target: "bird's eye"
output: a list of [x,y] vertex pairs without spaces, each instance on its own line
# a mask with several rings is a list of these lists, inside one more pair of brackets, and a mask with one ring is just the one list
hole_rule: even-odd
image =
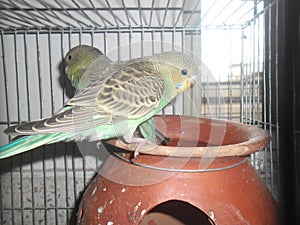
[[70,56],[69,54],[68,59],[71,60],[72,58],[71,54]]
[[185,69],[182,69],[181,72],[182,75],[187,75],[188,73],[189,72]]

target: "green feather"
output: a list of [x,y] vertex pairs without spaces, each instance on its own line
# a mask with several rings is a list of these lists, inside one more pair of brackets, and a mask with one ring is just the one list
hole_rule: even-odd
[[0,147],[0,159],[2,158],[6,158],[11,156],[25,152],[30,150],[48,143],[52,140],[52,141],[56,139],[61,134],[57,133],[53,133],[53,134],[42,135],[38,135],[24,136],[6,145]]
[[156,134],[155,130],[156,130],[153,117],[140,124],[139,128],[140,130],[140,131],[144,138],[150,141],[155,144],[156,144]]

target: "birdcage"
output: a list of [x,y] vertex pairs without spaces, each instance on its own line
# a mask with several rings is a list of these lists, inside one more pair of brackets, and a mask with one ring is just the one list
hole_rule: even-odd
[[[277,0],[270,1],[254,0],[216,0],[212,1],[156,0],[149,1],[127,0],[102,1],[94,0],[85,1],[1,0],[0,5],[1,56],[0,67],[1,75],[0,142],[2,146],[11,140],[2,131],[9,126],[52,115],[60,110],[69,98],[73,97],[74,91],[64,73],[63,58],[71,47],[81,44],[91,45],[101,49],[112,61],[121,61],[167,51],[175,50],[183,52],[201,60],[201,75],[195,88],[187,94],[178,97],[174,103],[163,110],[161,114],[172,114],[195,115],[195,105],[198,116],[233,120],[257,126],[267,130],[272,138],[269,147],[251,156],[251,162],[275,198],[278,199],[279,177],[279,166],[278,75],[278,38],[279,4]],[[44,146],[0,161],[0,224],[73,224],[76,218],[77,207],[82,193],[104,159],[89,156],[84,158],[75,143],[62,143]]]

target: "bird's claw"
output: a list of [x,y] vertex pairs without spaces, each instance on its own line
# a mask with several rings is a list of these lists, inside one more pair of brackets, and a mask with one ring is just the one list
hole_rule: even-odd
[[132,148],[133,146],[131,145],[136,144],[137,144],[136,148],[134,145],[135,149],[134,154],[134,158],[138,158],[137,157],[139,154],[142,147],[145,146],[150,147],[149,150],[151,150],[157,146],[150,141],[146,139],[142,138],[133,138],[130,143],[129,145],[128,143],[128,147]]

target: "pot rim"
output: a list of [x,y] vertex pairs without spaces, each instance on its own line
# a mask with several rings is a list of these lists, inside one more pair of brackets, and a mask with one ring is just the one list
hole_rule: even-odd
[[[208,157],[206,158],[224,157],[239,156],[244,157],[249,155],[262,149],[268,145],[271,139],[267,131],[255,126],[227,120],[215,119],[199,117],[176,115],[156,115],[155,118],[161,118],[163,119],[175,117],[180,117],[184,119],[197,119],[201,122],[208,123],[216,125],[220,125],[233,126],[238,130],[244,133],[247,137],[242,138],[243,140],[239,142],[235,143],[215,146],[209,146],[205,147],[199,146],[192,147],[180,146],[168,146],[158,145],[154,147],[147,144],[140,146],[139,153],[160,156],[185,157]],[[118,148],[134,152],[136,149],[136,145],[127,145],[117,139],[110,139],[106,141],[107,144],[112,145]]]

